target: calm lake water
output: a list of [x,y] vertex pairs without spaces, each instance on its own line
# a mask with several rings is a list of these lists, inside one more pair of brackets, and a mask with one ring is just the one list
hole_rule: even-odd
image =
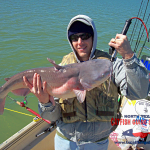
[[[137,16],[141,4],[141,0],[122,0],[124,1],[116,0],[104,0],[106,1],[98,0],[91,1],[89,0],[78,0],[74,1],[62,0],[63,1],[58,0],[54,1],[50,0],[39,1],[41,0],[28,0],[24,1],[18,0],[11,0],[3,1],[5,0],[0,0],[0,69],[0,86],[4,84],[5,82],[4,78],[9,77],[19,72],[23,71],[27,69],[41,67],[47,67],[52,65],[45,59],[48,57],[56,61],[56,63],[60,63],[63,56],[70,52],[71,50],[66,37],[66,29],[69,22],[72,17],[79,14],[83,14],[87,15],[93,19],[96,25],[97,30],[98,34],[98,41],[97,48],[102,49],[108,52],[109,47],[108,44],[111,38],[114,38],[116,34],[121,32],[125,22],[129,18]],[[19,106],[13,101],[6,97],[6,101],[4,114],[0,116],[0,143],[1,143],[18,131],[33,120],[33,117],[22,114],[23,113],[33,115],[23,108]],[[27,97],[28,102],[27,106],[38,112],[37,107],[37,99],[31,94]],[[130,38],[135,20],[133,22],[127,34]],[[15,96],[12,94],[8,94],[17,100],[22,102],[23,98],[21,97]],[[144,30],[143,35],[141,42],[141,46],[145,40],[146,35]],[[142,54],[149,54],[148,50],[144,50]],[[149,12],[147,12],[144,21],[146,22]],[[150,5],[149,3],[147,11],[150,11]],[[148,29],[150,26],[150,21],[147,24]],[[150,47],[150,43],[146,43],[146,46]],[[134,41],[131,47],[135,46]],[[7,109],[15,110],[13,111],[5,110]],[[143,4],[143,8],[145,7]],[[135,42],[136,36],[134,40]]]

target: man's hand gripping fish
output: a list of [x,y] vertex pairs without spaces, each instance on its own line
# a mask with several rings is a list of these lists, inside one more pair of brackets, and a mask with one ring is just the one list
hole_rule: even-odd
[[54,61],[48,58],[49,61],[54,65],[53,67],[41,68],[37,68],[24,71],[19,73],[9,78],[4,79],[7,81],[1,88],[0,86],[0,114],[3,114],[6,96],[10,92],[14,93],[15,95],[24,96],[25,96],[30,93],[30,91],[27,87],[23,81],[23,76],[25,76],[31,84],[33,81],[33,77],[34,73],[38,73],[41,77],[41,82],[46,81],[47,83],[47,92],[52,96],[65,99],[70,98],[77,97],[78,100],[81,104],[84,100],[86,95],[86,91],[88,91],[98,86],[109,78],[111,74],[112,70],[112,62],[106,59],[97,59],[91,60],[81,63],[75,63],[63,66],[56,65]]

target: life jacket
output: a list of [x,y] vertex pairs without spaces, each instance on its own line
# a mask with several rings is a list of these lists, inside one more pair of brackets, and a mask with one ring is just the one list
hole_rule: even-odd
[[[111,121],[111,118],[117,118],[118,100],[118,89],[114,83],[108,79],[108,80],[101,84],[100,86],[93,89],[89,91],[86,91],[86,97],[84,102],[80,104],[76,97],[67,99],[60,99],[59,102],[61,106],[62,110],[62,118],[63,122],[67,123],[71,123],[79,121],[86,122],[106,121]],[[77,63],[75,56],[73,52],[72,52],[67,55],[63,57],[61,64],[62,65],[70,64],[73,63]],[[110,59],[110,55],[108,53],[98,50],[96,50],[94,59]],[[110,83],[110,87],[109,85]],[[109,87],[109,91],[108,89]]]

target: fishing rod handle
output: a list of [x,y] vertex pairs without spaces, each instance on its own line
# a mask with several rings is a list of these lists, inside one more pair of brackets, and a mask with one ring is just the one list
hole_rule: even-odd
[[131,23],[132,19],[128,19],[130,20],[126,20],[124,27],[121,33],[121,34],[126,35]]
[[[133,19],[128,19],[130,20],[126,20],[125,24],[121,33],[121,34],[126,35],[131,23],[131,20]],[[109,50],[109,54],[111,54],[112,55],[111,59],[112,63],[115,59],[117,54],[117,52],[114,47],[110,46]]]

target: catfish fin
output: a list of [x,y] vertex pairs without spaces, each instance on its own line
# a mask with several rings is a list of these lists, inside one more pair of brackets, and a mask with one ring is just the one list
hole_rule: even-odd
[[88,90],[92,88],[92,87],[89,83],[83,82],[82,78],[80,81],[80,82],[82,86],[83,86],[85,90]]
[[49,58],[46,59],[50,62],[50,63],[54,65],[54,67],[58,70],[63,68],[63,67],[56,64],[55,61]]
[[11,91],[13,94],[20,96],[25,96],[29,94],[30,92],[31,91],[27,88],[22,88],[18,89]]
[[79,102],[82,103],[84,102],[86,94],[86,90],[74,90],[76,89],[73,90],[76,95]]
[[5,78],[5,81],[7,81],[11,78]]

